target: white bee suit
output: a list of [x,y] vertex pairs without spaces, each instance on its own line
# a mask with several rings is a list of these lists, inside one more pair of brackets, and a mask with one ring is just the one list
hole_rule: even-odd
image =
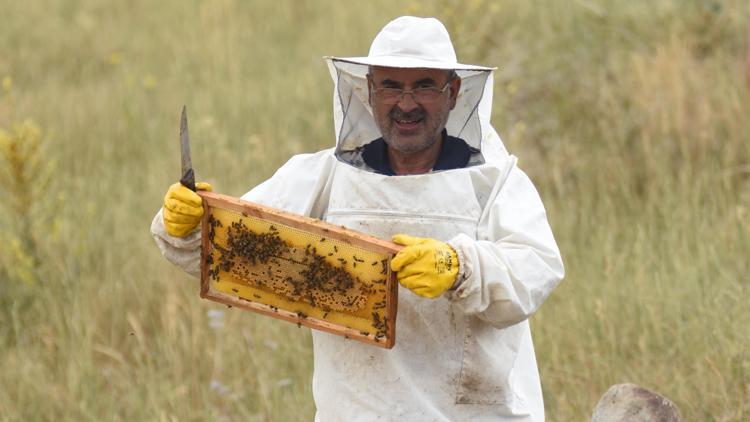
[[[462,80],[458,100],[446,127],[449,135],[464,139],[475,152],[468,167],[408,176],[390,176],[374,173],[357,158],[356,150],[379,136],[367,99],[366,65],[345,59],[327,59],[334,82],[334,108],[337,148],[292,157],[274,176],[244,195],[243,199],[313,217],[385,239],[399,233],[447,241],[458,253],[460,269],[455,287],[436,299],[424,299],[401,287],[399,293],[395,348],[387,350],[313,330],[314,361],[313,392],[317,410],[316,421],[540,421],[545,419],[541,388],[528,320],[563,277],[563,264],[538,194],[528,177],[516,166],[516,159],[508,154],[490,123],[492,96],[492,69],[454,66]],[[196,274],[199,232],[178,240],[165,233],[159,212],[152,223],[152,231],[165,257]]]

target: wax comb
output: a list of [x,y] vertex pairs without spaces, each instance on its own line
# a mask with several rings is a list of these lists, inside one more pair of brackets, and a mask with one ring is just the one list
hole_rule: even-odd
[[329,223],[211,192],[198,191],[203,200],[204,214],[202,222],[201,294],[204,298],[382,347],[392,348],[395,342],[398,284],[394,274],[390,269],[390,261],[402,246]]

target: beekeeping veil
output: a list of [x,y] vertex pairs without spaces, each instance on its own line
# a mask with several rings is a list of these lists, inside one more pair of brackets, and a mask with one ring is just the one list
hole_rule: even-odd
[[458,63],[449,34],[441,22],[436,19],[405,16],[391,21],[376,35],[367,57],[326,57],[327,63],[335,85],[333,99],[334,119],[337,141],[336,153],[339,158],[346,152],[355,150],[381,136],[368,101],[368,89],[366,76],[370,66],[405,68],[422,68],[454,70],[462,80],[455,107],[450,113],[446,128],[449,135],[463,139],[474,150],[481,152],[485,162],[506,157],[507,153],[499,137],[490,124],[492,98],[493,68]]

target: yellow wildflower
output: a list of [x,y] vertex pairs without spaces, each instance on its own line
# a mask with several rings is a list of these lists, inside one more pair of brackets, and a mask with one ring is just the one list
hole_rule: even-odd
[[115,66],[121,64],[123,60],[122,57],[121,53],[117,51],[114,51],[109,54],[107,62],[111,65]]
[[157,83],[156,79],[153,75],[149,74],[143,78],[142,83],[145,89],[152,89],[156,87]]

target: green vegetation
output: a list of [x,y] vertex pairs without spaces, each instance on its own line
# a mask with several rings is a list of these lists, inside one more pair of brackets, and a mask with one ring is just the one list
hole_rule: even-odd
[[347,6],[335,1],[217,1],[115,2],[58,0],[45,2],[2,2],[0,13],[0,79],[4,80],[0,108],[0,194],[0,420],[311,420],[314,410],[310,391],[311,359],[309,332],[292,325],[225,308],[198,298],[198,283],[162,259],[149,234],[149,224],[168,186],[180,177],[178,133],[180,106],[188,104],[194,164],[198,180],[211,182],[217,191],[238,196],[273,173],[291,154],[332,146],[331,81],[321,56],[365,54],[374,35],[387,20],[401,14],[436,15],[450,27],[461,61],[496,65],[494,124],[541,192],[566,263],[567,279],[532,320],[549,421],[587,420],[600,395],[613,383],[634,382],[673,398],[687,420],[741,421],[750,418],[750,83],[744,77],[749,11],[740,0],[572,1],[514,1],[364,2]]

